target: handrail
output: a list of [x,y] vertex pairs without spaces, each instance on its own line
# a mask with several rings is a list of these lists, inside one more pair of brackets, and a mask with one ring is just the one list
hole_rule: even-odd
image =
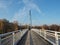
[[60,37],[58,36],[60,36],[60,32],[48,30],[39,29],[41,30],[35,29],[31,29],[40,35],[42,37],[49,42],[54,45],[60,45],[59,43],[60,41],[59,42]]
[[19,30],[11,32],[6,33],[4,34],[0,34],[0,45],[16,45],[17,43],[28,30],[29,29],[24,29],[26,30]]

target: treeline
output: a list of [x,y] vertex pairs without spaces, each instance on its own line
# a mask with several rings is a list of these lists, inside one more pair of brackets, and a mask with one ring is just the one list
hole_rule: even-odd
[[[0,19],[0,34],[3,33],[11,32],[14,31],[18,30],[27,29],[28,28],[29,30],[29,25],[19,25],[17,21],[11,22],[7,21],[9,20],[4,19]],[[38,26],[32,26],[32,28],[40,29],[51,30],[56,31],[60,31],[60,25],[53,24],[48,26],[49,25],[44,24],[46,25]]]
[[22,29],[26,29],[27,27],[27,25],[22,25],[22,26],[18,24],[18,22],[17,21],[11,22],[7,21],[9,20],[4,19],[0,19],[0,34],[3,33],[11,32],[14,31]]
[[60,31],[60,25],[53,24],[51,25],[47,26],[49,25],[37,26],[33,26],[33,28],[41,29],[50,30],[56,31]]

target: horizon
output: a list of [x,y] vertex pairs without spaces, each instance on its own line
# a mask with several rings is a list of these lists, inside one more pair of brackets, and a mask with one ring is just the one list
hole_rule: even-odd
[[32,20],[32,25],[41,25],[45,24],[49,25],[54,24],[60,25],[60,20],[59,22],[60,18],[60,0],[0,0],[0,19],[6,19],[10,21],[10,22],[17,21],[22,24],[29,24],[29,10],[31,10]]

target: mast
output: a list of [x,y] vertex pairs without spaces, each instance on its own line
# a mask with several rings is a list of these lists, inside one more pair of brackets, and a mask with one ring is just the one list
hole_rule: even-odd
[[32,26],[32,21],[31,10],[29,10],[29,19],[30,23],[29,26],[29,30],[31,30]]

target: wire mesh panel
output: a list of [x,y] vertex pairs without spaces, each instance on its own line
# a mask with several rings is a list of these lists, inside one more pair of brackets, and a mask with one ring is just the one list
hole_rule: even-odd
[[57,32],[58,36],[58,44],[60,45],[60,32]]
[[[35,29],[31,29],[42,37],[49,42],[54,45],[60,45],[60,32],[48,30],[39,29],[41,30]],[[39,33],[40,31],[40,35]],[[38,31],[37,32],[37,30],[38,30]]]
[[10,34],[5,35],[3,36],[2,34],[1,41],[1,45],[13,45],[13,40],[12,35],[13,37],[12,33]]
[[27,29],[25,30],[20,31],[22,30],[20,30],[8,33],[4,34],[1,34],[0,37],[0,45],[16,45],[17,43],[27,31]]
[[46,31],[46,38],[51,41],[51,42],[56,43],[55,34],[55,32],[53,31]]
[[16,34],[15,32],[15,42],[17,42],[20,38],[21,40],[21,32],[17,32]]

